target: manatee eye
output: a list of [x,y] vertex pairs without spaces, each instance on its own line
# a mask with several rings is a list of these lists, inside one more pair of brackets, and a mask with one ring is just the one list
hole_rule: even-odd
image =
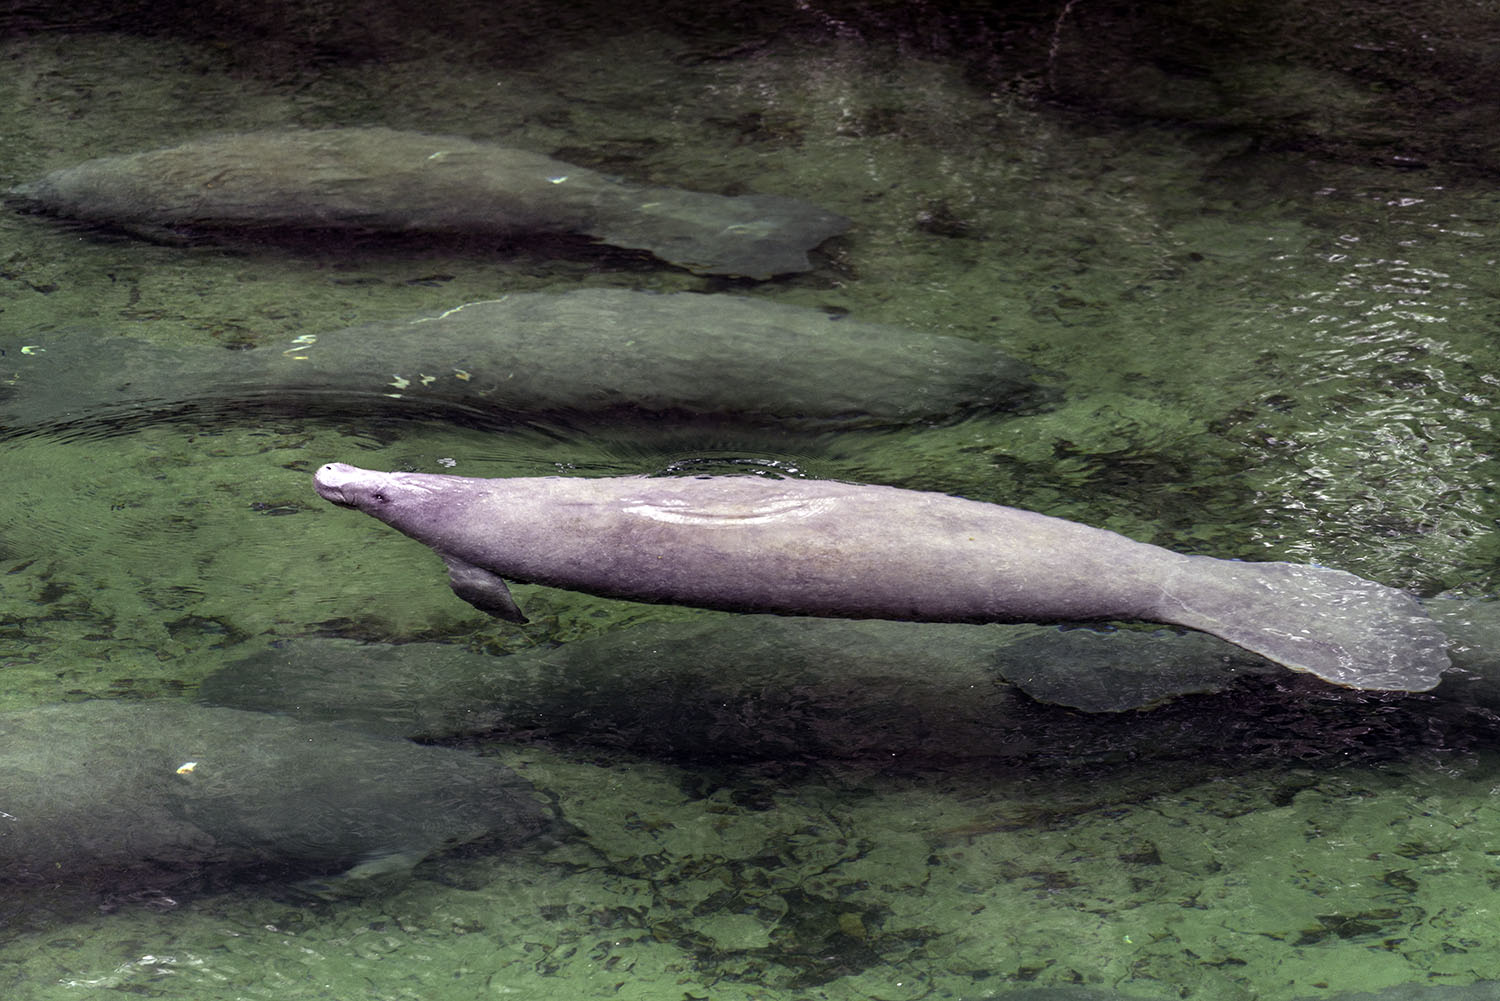
[[381,503],[388,503],[389,499],[383,491],[378,490],[371,493],[371,499]]

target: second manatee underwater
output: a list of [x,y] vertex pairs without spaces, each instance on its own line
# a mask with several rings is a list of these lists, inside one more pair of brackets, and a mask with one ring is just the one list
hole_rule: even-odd
[[80,332],[55,332],[25,341],[0,338],[0,424],[10,431],[57,423],[121,424],[176,413],[243,415],[260,409],[350,414],[436,411],[479,418],[560,414],[574,416],[671,415],[806,426],[870,426],[934,419],[973,409],[1027,407],[1044,399],[1028,367],[985,343],[830,315],[820,310],[744,297],[686,293],[662,295],[611,289],[584,289],[561,294],[527,293],[462,305],[429,314],[296,337],[246,351],[158,345],[132,337]]
[[515,148],[453,136],[436,136],[377,127],[311,130],[286,129],[208,137],[172,147],[90,160],[11,189],[10,198],[21,207],[90,222],[133,227],[285,227],[429,233],[474,233],[507,236],[534,232],[582,234],[614,246],[644,250],[691,271],[762,279],[812,268],[806,252],[847,229],[850,220],[795,198],[762,194],[727,196],[624,183],[588,169]]

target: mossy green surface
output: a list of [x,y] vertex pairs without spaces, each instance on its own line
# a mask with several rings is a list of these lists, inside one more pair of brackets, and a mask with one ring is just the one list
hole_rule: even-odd
[[[501,654],[675,612],[520,586],[530,625],[495,624],[452,597],[429,550],[316,500],[309,473],[324,461],[484,475],[656,471],[682,459],[756,456],[827,476],[951,491],[1108,527],[1156,544],[1224,557],[1318,561],[1425,593],[1494,591],[1495,198],[1464,168],[1259,147],[1246,116],[1181,124],[1188,91],[1161,93],[1160,117],[1096,118],[975,77],[972,61],[853,32],[723,33],[671,22],[612,36],[575,27],[477,61],[435,34],[365,59],[335,45],[314,61],[287,60],[267,41],[84,31],[13,33],[0,42],[6,184],[84,159],[226,130],[373,123],[503,140],[648,183],[797,195],[855,219],[816,272],[764,285],[712,282],[631,257],[540,242],[247,240],[167,247],[16,214],[0,214],[0,316],[6,340],[33,344],[61,327],[185,344],[260,343],[522,291],[594,286],[735,291],[993,343],[1051,373],[1062,402],[1048,411],[812,438],[500,435],[397,421],[357,427],[292,421],[21,434],[0,440],[0,699],[10,708],[95,697],[186,698],[237,642],[316,632],[376,640],[442,639]],[[723,768],[645,760],[586,745],[489,748],[550,796],[577,830],[554,844],[499,856],[461,850],[355,896],[331,901],[263,887],[190,900],[131,898],[79,910],[38,894],[0,943],[0,994],[44,1001],[108,989],[165,998],[553,998],[977,998],[1017,985],[1087,984],[1142,997],[1274,1001],[1407,983],[1500,979],[1492,926],[1495,758],[1437,728],[1428,740],[1397,731],[1383,754],[1293,756],[1205,776],[1172,760],[1075,761],[1066,742],[1041,740],[1037,759],[1004,767],[908,772],[896,761]],[[1368,93],[1299,68],[1292,96],[1317,91],[1328,119],[1369,119]],[[1251,96],[1282,92],[1269,61],[1234,71]]]

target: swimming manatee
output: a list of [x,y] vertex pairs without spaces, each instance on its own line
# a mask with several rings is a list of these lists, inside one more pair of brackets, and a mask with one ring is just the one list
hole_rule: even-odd
[[847,229],[850,220],[797,199],[765,194],[726,196],[627,183],[535,153],[471,139],[370,127],[266,131],[204,138],[168,148],[89,160],[11,189],[11,199],[22,207],[84,221],[132,227],[281,227],[399,232],[493,234],[506,238],[528,233],[578,234],[618,247],[644,250],[693,272],[763,279],[812,268],[806,252]]
[[490,836],[517,844],[541,831],[548,813],[523,781],[496,761],[467,753],[377,737],[338,726],[158,699],[144,702],[92,701],[0,713],[0,882],[105,890],[215,883],[238,876],[263,878],[339,873],[361,876],[407,867],[445,846]]
[[122,336],[56,333],[21,341],[0,339],[0,423],[13,430],[66,421],[123,422],[186,410],[241,415],[248,410],[363,412],[439,411],[449,415],[696,415],[804,425],[881,425],[941,417],[972,409],[1032,406],[1042,397],[1026,366],[979,342],[836,317],[814,309],[743,297],[588,289],[559,294],[533,293],[462,305],[431,314],[300,336],[247,351],[161,346]]
[[198,694],[206,703],[341,723],[376,733],[440,742],[481,736],[510,743],[578,744],[692,762],[843,763],[885,771],[980,770],[1016,781],[1082,769],[1093,786],[1104,769],[1113,773],[1108,794],[1160,782],[1165,771],[1185,784],[1280,767],[1337,767],[1388,760],[1426,748],[1485,747],[1495,742],[1494,714],[1449,691],[1452,673],[1434,693],[1402,696],[1327,686],[1204,634],[1018,625],[963,625],[682,611],[681,618],[611,629],[588,637],[499,656],[434,642],[379,643],[311,636],[248,644],[243,654],[203,681]]
[[[726,757],[843,759],[887,755],[933,761],[1007,756],[1030,747],[1036,720],[1028,700],[1108,715],[1156,707],[1185,696],[1217,694],[1280,670],[1270,662],[1207,634],[1170,630],[1067,628],[1023,625],[965,625],[696,612],[681,620],[644,623],[548,647],[496,657],[442,642],[368,643],[336,638],[301,637],[254,649],[203,681],[198,695],[209,704],[350,723],[370,732],[433,741],[488,733],[512,740],[579,740],[653,754]],[[1453,666],[1430,697],[1500,710],[1500,602],[1429,598],[1423,604],[1447,636]],[[1327,691],[1349,697],[1349,712],[1366,714],[1352,692]]]
[[495,657],[439,643],[376,644],[321,637],[296,638],[253,651],[203,681],[198,696],[209,704],[295,715],[302,719],[343,720],[372,732],[429,741],[486,733],[508,741],[561,740],[604,745],[643,754],[701,759],[881,759],[894,755],[929,762],[1021,756],[1033,746],[1029,713],[994,670],[1001,639],[984,626],[735,615],[702,612],[680,621],[646,623],[555,646]]
[[1444,635],[1409,594],[1337,570],[1284,563],[1247,563],[1178,554],[1095,528],[1034,513],[935,493],[818,480],[772,480],[755,476],[480,479],[428,474],[375,472],[335,462],[316,471],[314,488],[326,501],[365,512],[434,549],[448,566],[450,587],[464,600],[503,619],[524,620],[502,577],[617,598],[746,612],[944,622],[1155,621],[1210,633],[1294,670],[1355,688],[1425,690],[1434,687],[1449,664]]

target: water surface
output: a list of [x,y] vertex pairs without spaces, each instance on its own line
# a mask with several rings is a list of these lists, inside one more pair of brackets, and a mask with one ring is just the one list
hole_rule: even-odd
[[[804,4],[792,30],[668,18],[619,30],[556,16],[487,47],[442,29],[496,25],[438,17],[404,44],[368,25],[373,51],[358,52],[353,27],[304,23],[327,49],[265,46],[224,31],[138,32],[109,18],[5,38],[5,183],[78,161],[220,130],[375,123],[507,141],[647,183],[800,196],[856,220],[810,274],[759,284],[699,278],[636,256],[543,240],[499,247],[466,240],[276,238],[166,246],[15,214],[0,215],[0,305],[6,338],[39,344],[58,329],[232,348],[427,311],[510,292],[594,286],[736,292],[990,342],[1048,372],[1061,402],[1038,412],[846,433],[531,423],[471,428],[431,420],[264,417],[10,430],[0,445],[0,697],[9,709],[89,698],[189,698],[199,680],[249,648],[309,633],[385,641],[441,640],[500,655],[685,613],[520,586],[527,626],[491,622],[450,595],[433,554],[374,523],[317,502],[309,474],[324,462],[490,476],[708,471],[832,477],[954,492],[1082,521],[1186,552],[1327,563],[1421,594],[1493,592],[1496,197],[1473,163],[1350,155],[1344,145],[1261,141],[1254,117],[1208,123],[1066,103],[1068,74],[1006,78],[1004,59],[978,73],[972,45],[853,25],[843,8],[810,19]],[[170,998],[922,998],[1001,996],[1011,987],[1084,984],[1141,997],[1285,999],[1411,983],[1500,980],[1492,927],[1496,768],[1491,717],[1416,697],[1347,698],[1290,675],[1146,712],[1095,716],[1038,705],[1028,742],[957,756],[937,732],[923,754],[660,759],[589,742],[481,742],[553,799],[572,830],[510,853],[458,850],[356,894],[326,898],[276,884],[84,902],[27,890],[0,940],[0,981],[8,997],[75,998],[106,988]],[[1067,40],[1049,13],[1028,37]]]

